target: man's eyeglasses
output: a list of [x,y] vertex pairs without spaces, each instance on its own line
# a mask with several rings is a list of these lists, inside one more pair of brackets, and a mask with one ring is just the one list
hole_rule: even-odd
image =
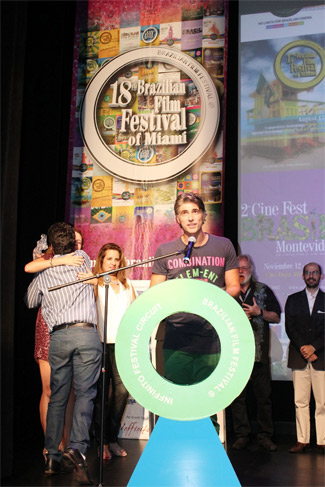
[[249,270],[251,267],[249,266],[241,266],[237,268],[239,269],[237,270],[241,271],[245,271],[245,272]]
[[310,271],[306,270],[305,272],[304,270],[304,275],[308,276],[310,275],[317,276],[319,273],[319,271],[317,270]]

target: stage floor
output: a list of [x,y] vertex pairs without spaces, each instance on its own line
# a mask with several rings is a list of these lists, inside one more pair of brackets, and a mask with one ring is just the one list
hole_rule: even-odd
[[[284,436],[273,438],[279,449],[275,452],[269,452],[262,450],[254,440],[246,450],[234,451],[228,445],[227,453],[240,482],[243,487],[311,487],[324,487],[325,481],[325,457],[314,450],[303,454],[291,454],[287,451],[295,442],[295,436]],[[14,476],[8,479],[2,479],[1,485],[5,487],[10,486],[22,486],[67,487],[77,485],[73,474],[64,474],[48,477],[43,474],[43,459],[40,448],[35,449],[30,444],[27,449],[21,450],[18,447],[15,451],[15,459]],[[136,465],[147,442],[146,440],[124,440],[119,443],[128,451],[128,456],[123,458],[114,457],[111,461],[104,463],[103,476],[103,485],[109,487],[126,487]],[[90,474],[95,486],[98,485],[98,467],[97,450],[95,446],[89,449],[87,458]],[[216,478],[221,465],[215,464]],[[192,487],[213,487],[213,486],[197,486]]]

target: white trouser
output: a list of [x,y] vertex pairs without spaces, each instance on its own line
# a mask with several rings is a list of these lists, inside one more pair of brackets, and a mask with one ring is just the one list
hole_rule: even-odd
[[312,388],[315,401],[315,420],[317,444],[320,445],[325,445],[325,371],[315,370],[309,362],[304,370],[293,370],[293,375],[294,395],[296,414],[297,441],[305,444],[310,442],[310,400],[311,390]]

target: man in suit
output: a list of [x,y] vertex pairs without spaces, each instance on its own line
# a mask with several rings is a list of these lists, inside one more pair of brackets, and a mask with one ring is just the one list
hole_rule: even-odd
[[304,266],[302,277],[307,286],[304,290],[288,296],[285,307],[285,325],[287,334],[290,340],[288,362],[288,367],[292,369],[293,373],[294,397],[296,412],[297,443],[288,451],[292,453],[304,453],[310,446],[310,411],[309,407],[311,390],[312,388],[316,404],[315,413],[315,419],[317,443],[317,451],[321,453],[325,452],[325,379],[324,356],[325,294],[318,286],[323,276],[320,265],[312,262]]

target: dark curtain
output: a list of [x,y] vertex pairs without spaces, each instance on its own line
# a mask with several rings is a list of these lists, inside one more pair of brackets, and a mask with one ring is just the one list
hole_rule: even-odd
[[32,277],[24,273],[24,265],[32,259],[32,251],[41,233],[46,233],[52,222],[65,220],[65,193],[68,155],[69,123],[75,14],[75,1],[21,1],[1,1],[2,71],[2,129],[1,202],[2,230],[1,234],[2,280],[1,363],[1,403],[2,479],[12,473],[15,446],[26,447],[32,442],[40,442],[40,452],[42,447],[43,436],[39,420],[38,409],[41,387],[38,367],[33,357],[34,331],[36,312],[28,310],[24,305],[23,296]]
[[[1,318],[1,384],[2,388],[1,401],[2,430],[1,435],[2,471],[6,476],[12,471],[13,446],[14,394],[14,349],[15,291],[16,249],[18,203],[16,196],[18,193],[20,153],[21,123],[23,99],[24,62],[11,62],[18,57],[24,59],[25,51],[27,2],[12,2],[1,5],[1,24],[2,40],[1,46],[2,74],[6,68],[6,74],[2,79],[2,99],[1,190],[1,217],[2,227],[1,238],[2,260],[1,283],[2,295]],[[10,25],[4,20],[10,18]]]

